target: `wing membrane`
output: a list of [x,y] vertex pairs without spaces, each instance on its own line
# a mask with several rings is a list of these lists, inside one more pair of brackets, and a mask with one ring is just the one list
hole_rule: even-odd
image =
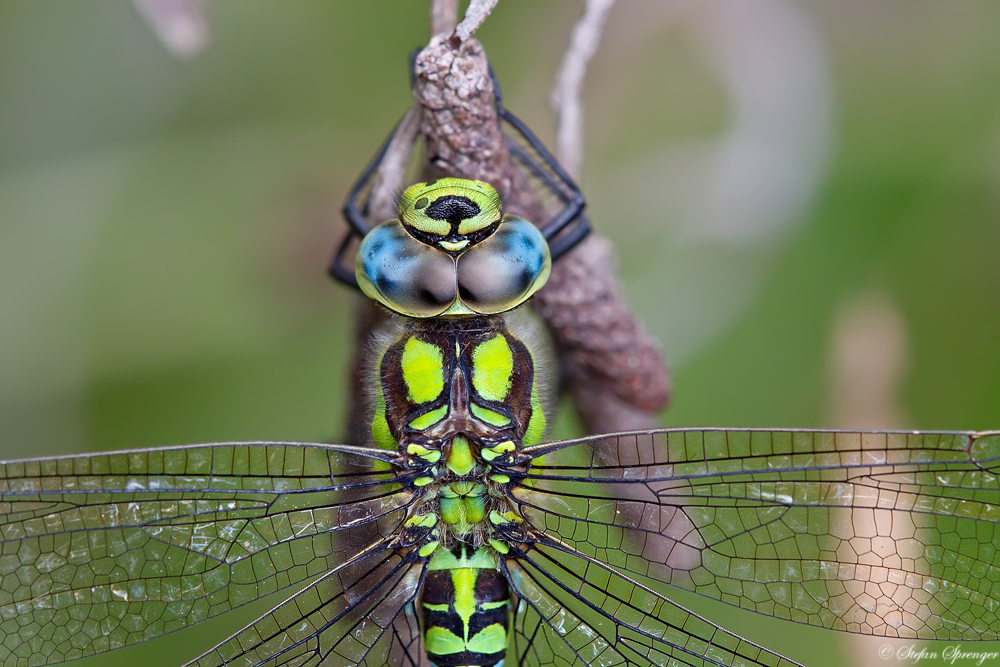
[[709,430],[677,429],[548,444],[526,450],[527,455],[547,455],[545,463],[532,465],[521,487],[511,492],[530,522],[598,560],[651,581],[667,582],[746,609],[813,625],[864,634],[958,640],[996,639],[1000,634],[1000,554],[995,546],[1000,538],[1000,488],[997,481],[1000,440],[999,434]]
[[388,541],[381,541],[324,576],[193,662],[187,667],[216,667],[235,664],[252,667],[412,667],[419,664],[419,631],[411,607],[419,591],[424,565],[387,548]]
[[513,664],[543,667],[658,667],[666,665],[686,665],[695,667],[745,665],[788,667],[797,664],[735,635],[675,604],[658,592],[618,573],[613,569],[563,544],[543,538],[507,561],[508,574],[518,601],[514,627]]
[[390,472],[372,472],[372,461],[359,449],[283,443],[232,443],[11,462],[0,465],[0,663],[52,664],[142,641],[198,622],[330,570],[373,543],[379,535],[393,535],[411,498]]

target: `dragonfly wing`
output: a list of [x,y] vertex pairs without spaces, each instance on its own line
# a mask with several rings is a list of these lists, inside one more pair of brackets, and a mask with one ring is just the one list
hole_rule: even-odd
[[0,664],[53,664],[143,641],[201,621],[328,571],[398,527],[411,497],[388,472],[372,472],[372,461],[356,450],[346,452],[320,445],[232,443],[0,463]]
[[661,594],[560,542],[543,537],[541,541],[526,545],[505,563],[516,600],[512,664],[536,667],[659,667],[663,665],[687,665],[695,667],[743,665],[790,667],[797,664],[748,641],[677,605]]
[[999,434],[711,430],[680,429],[611,436],[588,443],[569,442],[531,448],[526,453],[547,454],[546,463],[532,466],[521,487],[511,492],[535,527],[555,534],[582,551],[648,581],[670,583],[743,608],[812,625],[864,634],[958,640],[995,639],[1000,635],[1000,488],[997,481],[1000,440]]
[[247,627],[191,663],[186,667],[220,667],[226,665],[249,667],[414,667],[419,666],[419,635],[412,610],[422,580],[424,564],[400,555],[387,547],[387,541],[383,541],[322,577]]

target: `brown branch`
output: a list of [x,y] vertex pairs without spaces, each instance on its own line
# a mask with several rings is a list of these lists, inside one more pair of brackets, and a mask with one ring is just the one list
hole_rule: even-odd
[[[617,286],[616,269],[608,241],[593,236],[553,265],[549,282],[532,303],[548,325],[556,343],[562,377],[572,393],[582,420],[589,432],[609,432],[650,427],[656,422],[652,416],[669,401],[670,382],[657,345],[631,316]],[[439,35],[416,58],[414,96],[422,112],[421,132],[427,149],[427,178],[449,175],[488,181],[502,194],[507,210],[538,222],[545,221],[543,208],[512,159],[493,105],[493,92],[484,51],[479,43],[471,39],[454,48]]]

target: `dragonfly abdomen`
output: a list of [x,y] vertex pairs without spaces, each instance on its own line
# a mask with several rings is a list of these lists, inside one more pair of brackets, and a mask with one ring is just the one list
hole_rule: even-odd
[[487,549],[473,549],[464,543],[451,550],[439,549],[430,560],[422,594],[421,607],[423,621],[424,646],[430,660],[438,667],[492,667],[502,663],[506,653],[510,595],[507,581],[497,567],[495,559]]

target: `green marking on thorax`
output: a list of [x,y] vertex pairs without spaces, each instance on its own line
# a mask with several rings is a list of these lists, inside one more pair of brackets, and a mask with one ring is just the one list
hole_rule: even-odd
[[404,526],[409,527],[419,526],[433,528],[437,521],[437,516],[428,512],[427,514],[416,515],[408,519],[404,524]]
[[450,630],[437,626],[432,626],[425,631],[424,636],[424,645],[427,652],[432,655],[451,655],[465,651],[466,642],[461,638],[453,634]]
[[530,446],[540,443],[544,434],[546,427],[546,420],[542,406],[538,396],[537,386],[537,382],[533,377],[531,392],[531,416],[521,443],[525,446]]
[[447,415],[448,409],[447,404],[430,411],[412,420],[409,425],[413,429],[422,431],[427,429],[443,419]]
[[431,464],[435,463],[440,459],[442,455],[440,451],[435,449],[429,449],[420,445],[411,443],[407,447],[406,454],[413,455],[422,458]]
[[[451,655],[465,651],[489,654],[499,653],[504,649],[507,643],[507,633],[505,628],[497,622],[482,629],[472,637],[466,640],[455,635],[451,631],[439,626],[433,626],[427,629],[424,637],[426,650],[431,654],[440,656]],[[433,607],[449,605],[425,605],[426,608],[436,611]],[[464,627],[467,634],[469,627],[467,623]],[[506,606],[506,602],[500,604]]]
[[514,443],[508,440],[493,446],[484,448],[481,451],[481,457],[488,462],[492,461],[504,454],[515,451],[516,447]]
[[492,510],[489,515],[490,521],[497,526],[506,523],[519,523],[523,522],[523,519],[513,512],[508,511],[502,513],[496,510]]
[[[376,394],[376,404],[371,429],[372,436],[376,446],[386,449],[397,449],[398,443],[392,433],[387,421],[386,412],[386,404],[384,394],[380,386]],[[381,368],[384,356],[384,349],[378,358],[375,368]]]
[[510,425],[511,419],[501,414],[489,409],[480,406],[473,403],[469,406],[472,413],[476,418],[494,427],[503,428]]
[[418,551],[418,555],[422,557],[426,557],[430,555],[435,553],[441,543],[438,541],[432,541],[422,546]]
[[477,346],[473,351],[472,383],[476,391],[485,399],[500,402],[505,400],[510,390],[513,371],[513,354],[505,336],[498,334]]
[[447,465],[449,469],[457,475],[462,476],[469,474],[475,466],[475,461],[468,441],[465,437],[457,436],[451,440],[450,449],[447,459]]
[[503,601],[487,602],[481,602],[479,606],[481,610],[489,610],[498,609],[508,605],[510,600],[501,600]]
[[418,404],[432,401],[440,396],[444,388],[444,375],[443,356],[441,350],[436,346],[422,341],[414,337],[410,337],[405,343],[401,361],[401,366],[404,381],[407,386],[410,400]]
[[461,534],[470,532],[473,524],[484,521],[486,517],[484,494],[486,490],[484,485],[468,481],[463,482],[455,482],[440,489],[442,497],[439,502],[441,518],[446,524],[457,526],[457,531]]
[[[449,497],[467,496],[468,495],[476,496],[481,495],[485,490],[484,486],[473,481],[468,481],[453,482],[448,486],[442,488],[442,494]],[[449,496],[449,491],[452,495]]]

